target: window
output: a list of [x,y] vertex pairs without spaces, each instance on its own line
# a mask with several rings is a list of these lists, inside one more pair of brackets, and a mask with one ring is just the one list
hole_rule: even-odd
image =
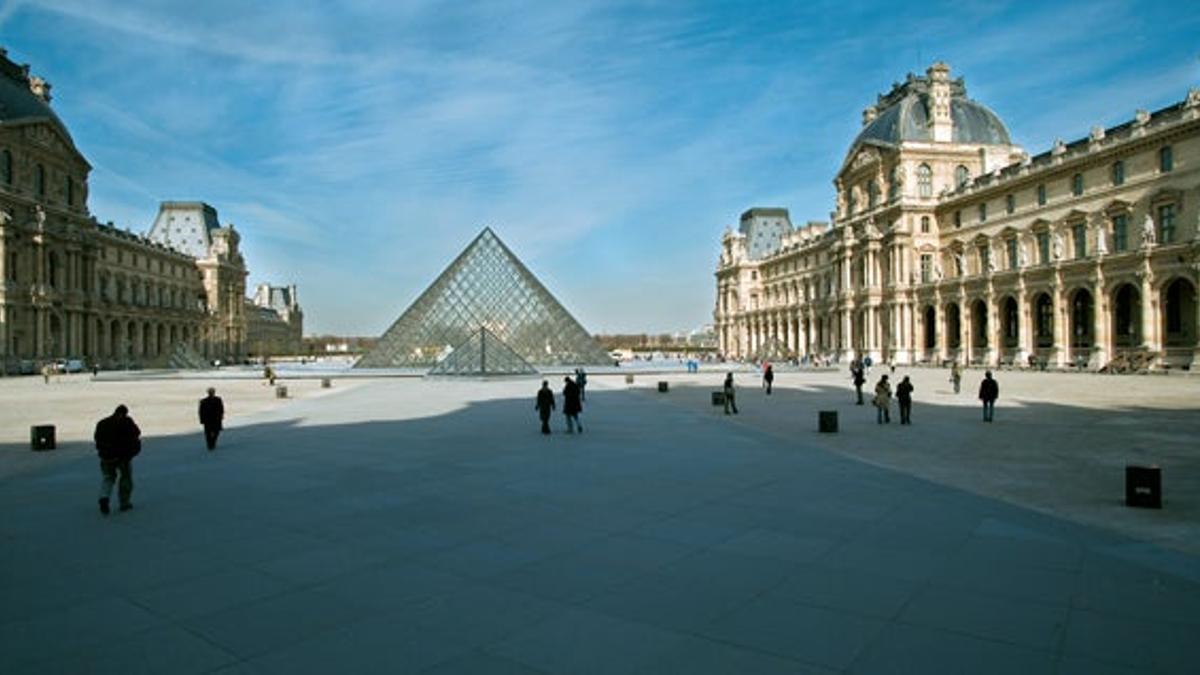
[[877,184],[873,181],[868,184],[868,208],[873,209],[877,207],[879,195],[879,189]]
[[40,197],[45,197],[45,168],[40,164],[35,166],[34,177],[34,194]]
[[0,179],[6,184],[11,184],[13,181],[13,162],[11,152],[6,148],[0,155]]
[[1082,173],[1077,173],[1072,176],[1071,185],[1072,194],[1075,196],[1082,196],[1084,189],[1084,182]]
[[929,254],[921,254],[920,259],[920,277],[922,283],[928,283],[931,281],[932,277],[933,255]]
[[1018,243],[1017,239],[1014,237],[1007,240],[1006,244],[1007,248],[1008,265],[1008,269],[1013,270],[1018,269],[1019,264]]
[[921,233],[930,233],[930,220],[929,216],[922,216],[920,220],[920,229]]
[[1037,201],[1038,206],[1044,206],[1046,203],[1046,189],[1044,184],[1042,185],[1038,185],[1036,189]]
[[1161,244],[1170,244],[1174,242],[1175,222],[1175,204],[1166,204],[1158,207],[1158,242]]
[[925,198],[932,197],[933,192],[932,181],[932,171],[928,164],[921,164],[917,170],[918,186],[919,196]]
[[18,253],[14,251],[9,253],[8,259],[7,272],[8,280],[16,282],[18,279]]
[[854,189],[850,189],[848,197],[848,214],[852,216],[855,214],[857,205],[857,191]]
[[72,177],[68,176],[65,181],[65,191],[67,206],[74,206],[74,181]]
[[990,246],[985,244],[978,247],[978,256],[980,267],[980,272],[987,272],[991,269]]
[[899,195],[899,182],[898,177],[899,167],[894,167],[890,174],[888,193],[888,197],[889,201],[895,201]]
[[1125,181],[1125,167],[1123,161],[1119,160],[1113,163],[1111,171],[1111,178],[1113,186],[1121,186]]
[[1086,225],[1083,223],[1077,223],[1071,227],[1074,252],[1075,259],[1082,259],[1086,257]]
[[1128,217],[1125,213],[1112,216],[1113,245],[1115,252],[1122,252],[1128,250]]
[[1050,239],[1049,232],[1045,231],[1037,233],[1038,256],[1040,264],[1048,264],[1050,261]]
[[983,202],[978,205],[978,219],[981,223],[987,221],[987,203]]
[[955,211],[954,216],[954,225],[956,228],[960,228],[962,224],[962,217],[961,210]]
[[968,184],[970,180],[970,174],[968,169],[962,165],[958,165],[955,170],[955,182],[958,187],[962,187]]
[[1012,215],[1015,211],[1015,198],[1013,194],[1008,194],[1005,199],[1006,203],[1006,213]]
[[1173,170],[1173,153],[1171,145],[1163,146],[1159,151],[1159,167],[1161,172],[1169,172]]

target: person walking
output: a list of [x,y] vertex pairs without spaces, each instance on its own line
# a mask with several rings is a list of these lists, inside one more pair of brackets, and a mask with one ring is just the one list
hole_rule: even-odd
[[961,385],[962,373],[961,368],[958,362],[954,361],[951,367],[950,380],[953,385],[954,393],[959,395]]
[[102,477],[99,507],[101,513],[107,515],[110,511],[110,499],[114,482],[118,485],[119,508],[122,512],[132,508],[131,496],[133,488],[131,469],[132,458],[141,451],[140,430],[134,421],[128,414],[128,408],[121,403],[111,416],[101,419],[95,427],[94,440],[100,460]]
[[891,387],[887,375],[882,375],[875,388],[874,404],[877,409],[877,421],[879,424],[890,423],[890,403],[892,395]]
[[900,424],[905,425],[911,425],[912,395],[914,388],[910,381],[910,377],[906,375],[896,389],[896,393],[900,415]]
[[999,394],[999,389],[998,382],[994,379],[990,370],[985,372],[984,380],[981,383],[979,391],[979,398],[983,404],[983,421],[990,423],[993,421],[994,409],[995,402],[998,398]]
[[582,367],[576,369],[576,383],[579,388],[581,401],[586,401],[586,395],[587,375],[584,369]]
[[215,449],[218,437],[223,427],[224,408],[222,399],[215,394],[215,388],[209,387],[207,391],[207,396],[199,401],[199,420],[204,429],[204,434],[207,448],[210,452]]
[[856,392],[857,399],[855,405],[863,405],[863,399],[862,388],[866,381],[863,365],[860,361],[855,361],[851,366],[852,379]]
[[553,393],[548,384],[548,381],[543,380],[541,389],[538,390],[536,399],[535,408],[538,412],[541,422],[541,433],[548,436],[551,432],[549,422],[552,412],[555,408],[555,402]]
[[771,395],[773,386],[774,375],[773,368],[769,363],[764,370],[763,379],[767,395]]
[[583,433],[583,429],[578,417],[582,409],[582,403],[580,395],[580,390],[576,382],[569,377],[564,377],[563,402],[563,411],[566,418],[568,434],[574,433],[574,428],[578,428],[579,433]]
[[724,411],[727,415],[731,413],[738,414],[735,397],[734,377],[732,372],[728,372],[723,384],[723,388],[725,409]]

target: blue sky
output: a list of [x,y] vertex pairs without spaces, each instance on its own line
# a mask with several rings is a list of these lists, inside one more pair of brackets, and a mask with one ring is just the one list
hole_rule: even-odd
[[162,199],[206,200],[241,230],[252,282],[298,283],[308,333],[379,334],[485,224],[491,225],[587,328],[595,332],[685,330],[712,319],[714,265],[721,232],[750,206],[786,206],[795,222],[827,218],[833,203],[832,178],[861,122],[861,110],[892,83],[940,58],[966,79],[969,94],[999,113],[1017,142],[1036,154],[1055,140],[1082,137],[1093,124],[1113,124],[1180,99],[1200,81],[1200,14],[1177,2],[712,2],[343,0],[339,2],[0,0],[0,45],[54,85],[54,105],[92,165],[90,208],[97,218],[144,231]]

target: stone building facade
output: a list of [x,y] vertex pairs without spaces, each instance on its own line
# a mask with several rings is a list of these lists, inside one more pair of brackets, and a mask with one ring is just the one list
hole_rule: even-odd
[[735,358],[760,358],[770,352],[844,360],[860,356],[899,363],[959,361],[966,363],[1102,367],[1117,358],[1160,366],[1187,367],[1200,362],[1200,312],[1197,305],[1200,262],[1200,91],[1192,90],[1184,100],[1155,112],[1138,111],[1132,120],[1108,129],[1095,126],[1088,136],[1031,157],[1012,142],[1002,121],[982,104],[967,98],[963,79],[951,80],[948,66],[937,62],[922,76],[910,75],[863,112],[863,125],[835,179],[837,203],[831,222],[788,228],[777,245],[755,254],[747,226],[724,233],[716,276],[717,298],[715,317],[722,353]]
[[298,303],[296,286],[271,286],[267,284],[259,284],[252,299],[246,301],[247,331],[247,349],[250,356],[265,357],[284,355],[298,355],[304,353],[303,336],[303,312]]
[[245,266],[238,248],[239,236],[231,227],[216,229],[211,245],[200,259],[150,237],[137,235],[98,222],[87,209],[89,164],[76,146],[68,130],[50,107],[50,84],[29,73],[29,66],[14,64],[0,48],[0,280],[0,370],[10,373],[28,371],[50,359],[80,359],[105,367],[165,364],[173,351],[181,346],[212,359],[239,359],[245,350],[243,306]]

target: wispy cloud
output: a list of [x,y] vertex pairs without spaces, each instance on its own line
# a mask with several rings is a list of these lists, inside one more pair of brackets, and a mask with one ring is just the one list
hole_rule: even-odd
[[[494,225],[595,330],[682,329],[704,321],[711,311],[711,272],[719,231],[750,205],[790,206],[795,221],[826,217],[832,201],[831,179],[858,127],[859,111],[888,83],[943,57],[968,77],[972,93],[1007,117],[1016,137],[1036,145],[1052,128],[1070,137],[1133,96],[1154,100],[1188,75],[1173,62],[1187,48],[1160,41],[1153,50],[1139,37],[1147,30],[1172,31],[1159,10],[1117,2],[1041,6],[967,2],[896,5],[761,3],[659,3],[587,0],[563,3],[352,0],[338,3],[150,2],[45,0],[0,5],[0,29],[19,38],[7,45],[55,80],[56,106],[94,165],[92,208],[99,218],[151,219],[158,199],[203,198],[241,228],[253,278],[299,282],[312,330],[369,333],[381,330],[483,224]],[[1195,21],[1172,19],[1183,31]]]

